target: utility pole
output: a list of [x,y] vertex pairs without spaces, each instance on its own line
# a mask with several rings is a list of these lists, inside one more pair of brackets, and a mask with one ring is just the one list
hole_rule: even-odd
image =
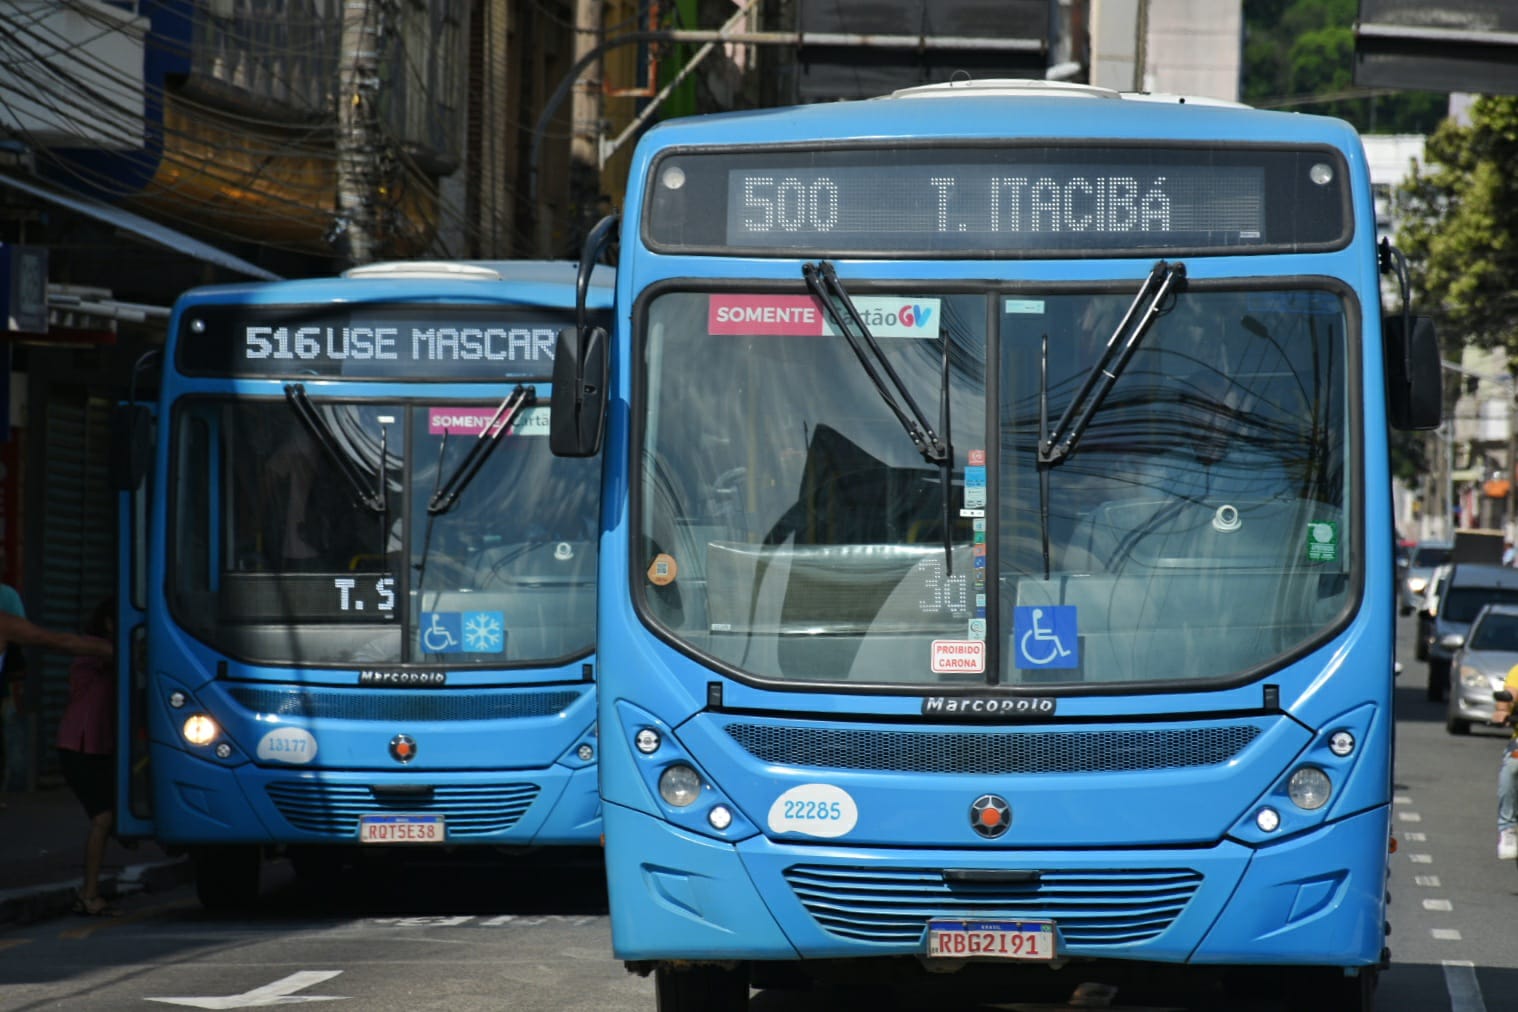
[[[586,235],[597,217],[597,205],[601,192],[599,143],[603,114],[602,63],[598,60],[586,69],[574,84],[571,98],[570,201],[569,218],[576,244]],[[603,0],[575,0],[575,21],[574,56],[576,64],[595,50],[603,38]]]
[[381,186],[379,165],[382,141],[378,125],[379,56],[384,0],[343,0],[338,68],[336,162],[336,217],[327,237],[350,267],[374,261],[378,250],[377,215]]

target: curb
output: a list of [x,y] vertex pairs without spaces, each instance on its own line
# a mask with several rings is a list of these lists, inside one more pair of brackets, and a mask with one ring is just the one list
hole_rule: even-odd
[[[36,886],[0,891],[0,924],[28,924],[69,914],[82,878],[67,880]],[[116,872],[102,873],[100,888],[102,895],[115,899],[134,894],[165,891],[190,882],[193,877],[193,870],[187,856],[161,862],[129,865]]]

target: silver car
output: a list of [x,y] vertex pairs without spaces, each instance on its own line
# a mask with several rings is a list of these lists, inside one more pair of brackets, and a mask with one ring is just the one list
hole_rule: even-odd
[[1411,549],[1406,566],[1399,571],[1399,598],[1401,615],[1410,615],[1417,609],[1437,567],[1450,562],[1453,549],[1452,543],[1447,541],[1421,541]]
[[1464,643],[1455,653],[1451,663],[1451,689],[1447,706],[1446,729],[1450,734],[1467,734],[1473,723],[1485,723],[1492,717],[1494,709],[1493,692],[1502,688],[1508,672],[1518,663],[1518,604],[1489,604],[1481,608],[1473,621]]

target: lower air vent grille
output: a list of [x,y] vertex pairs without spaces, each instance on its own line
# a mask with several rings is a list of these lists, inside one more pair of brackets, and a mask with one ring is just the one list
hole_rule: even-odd
[[299,830],[357,841],[359,816],[392,812],[444,815],[448,839],[465,838],[508,831],[523,817],[539,793],[540,785],[525,783],[438,786],[428,794],[388,797],[374,793],[368,786],[357,784],[282,781],[268,784],[267,793],[284,818]]
[[787,869],[783,875],[802,904],[825,931],[847,939],[896,945],[920,943],[929,919],[965,917],[973,919],[1042,919],[1055,921],[1065,945],[1092,948],[1135,944],[1155,938],[1175,921],[1203,881],[1200,873],[1187,869],[1044,871],[1035,883],[951,883],[936,869],[862,869],[801,864]]

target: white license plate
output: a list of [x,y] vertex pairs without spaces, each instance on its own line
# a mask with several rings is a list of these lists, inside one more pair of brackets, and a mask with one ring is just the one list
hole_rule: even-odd
[[361,843],[398,844],[438,844],[446,842],[445,818],[440,815],[381,814],[360,816],[360,839]]
[[927,956],[932,957],[955,958],[985,958],[1038,961],[1053,960],[1055,955],[1054,923],[1049,921],[929,921],[927,937]]

